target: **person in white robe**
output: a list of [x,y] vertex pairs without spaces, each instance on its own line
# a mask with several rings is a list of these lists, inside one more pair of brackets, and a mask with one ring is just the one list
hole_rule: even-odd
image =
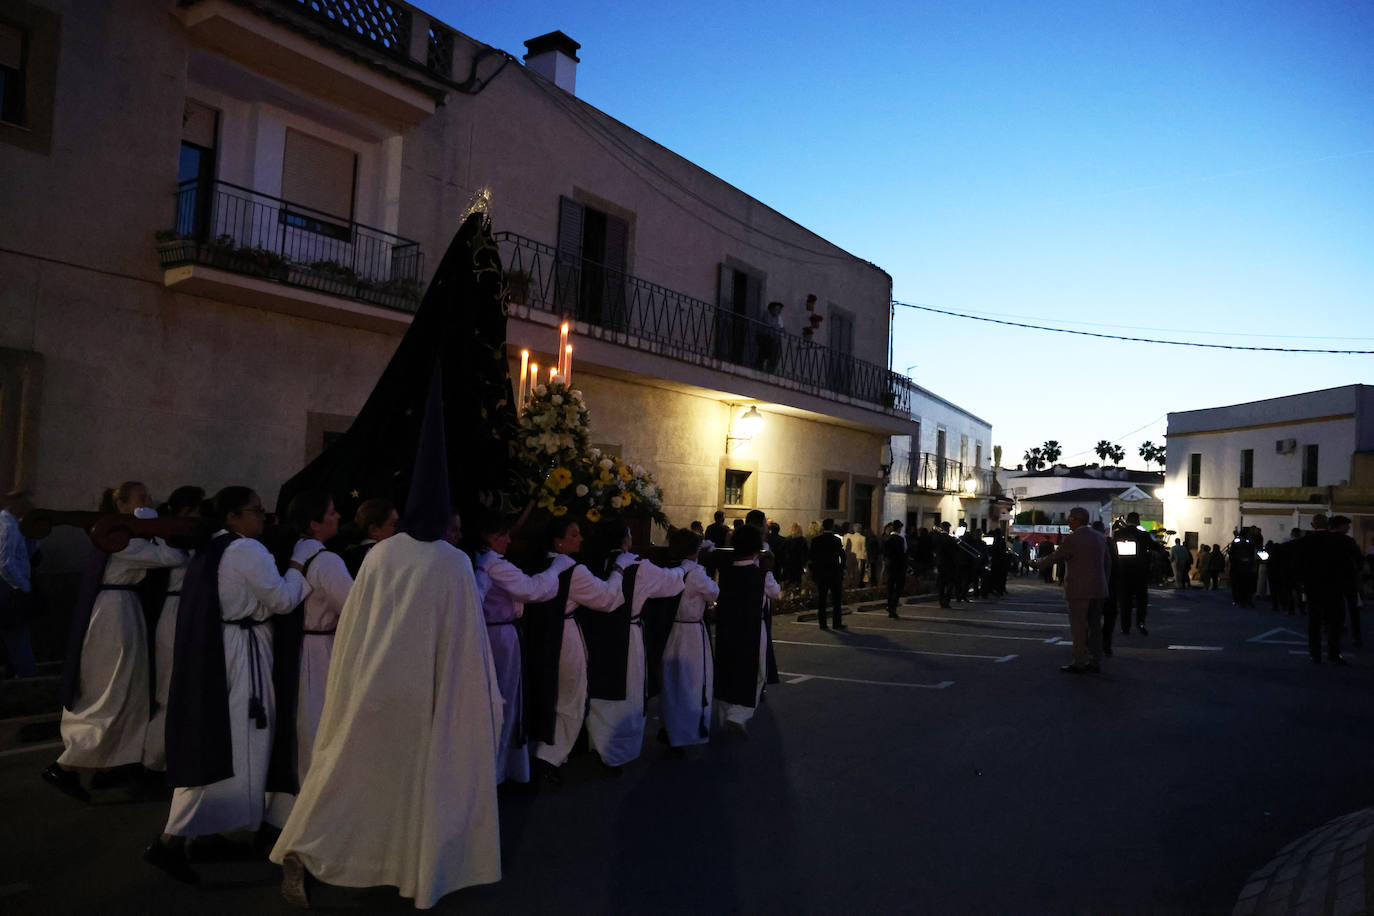
[[[768,629],[760,623],[754,695],[754,703],[720,701],[718,705],[721,717],[728,728],[740,734],[747,734],[747,723],[752,719],[763,691],[767,677]],[[734,567],[759,566],[758,553],[762,545],[762,534],[758,533],[756,540],[752,534],[748,539],[737,537],[736,549],[740,558],[729,564]],[[763,573],[762,599],[759,608],[760,620],[767,609],[770,600],[777,600],[781,594],[780,587],[770,570]],[[757,532],[753,527],[750,532]]]
[[[166,739],[165,732],[168,700],[170,695],[171,673],[175,643],[176,617],[187,564],[170,569],[167,592],[155,627],[154,640],[154,704],[152,717],[149,722],[144,746],[143,766],[151,771],[161,772],[166,770]],[[199,518],[205,491],[197,486],[180,487],[169,496],[166,508],[168,516],[176,518]]]
[[559,574],[575,564],[571,556],[557,555],[547,569],[529,577],[504,557],[511,541],[510,524],[494,513],[480,525],[484,548],[478,553],[474,571],[503,702],[503,723],[498,742],[497,780],[528,783],[530,779],[529,749],[518,730],[522,722],[523,702],[521,644],[515,625],[523,614],[525,602],[547,601],[557,595]]
[[646,658],[642,617],[645,602],[649,599],[679,595],[682,591],[684,571],[680,568],[665,569],[630,553],[632,538],[622,520],[612,523],[622,533],[615,563],[625,577],[629,568],[636,569],[630,595],[629,637],[625,665],[625,683],[623,699],[590,698],[586,722],[590,744],[607,768],[617,768],[637,758],[641,753],[646,716],[645,701]]
[[684,572],[684,587],[672,627],[669,632],[662,660],[662,686],[660,707],[670,751],[708,742],[713,698],[714,669],[710,641],[704,618],[707,606],[719,596],[719,588],[705,568],[697,561],[702,544],[702,538],[690,530],[678,529],[669,536],[673,554],[681,557],[681,568]]
[[[186,839],[240,831],[257,831],[263,824],[266,801],[266,786],[275,719],[275,701],[272,678],[272,629],[268,624],[274,615],[290,613],[312,590],[302,572],[305,549],[298,543],[285,576],[279,575],[273,557],[257,538],[261,536],[266,513],[259,495],[247,487],[226,487],[215,496],[216,517],[222,521],[205,553],[222,550],[214,576],[219,601],[224,664],[228,693],[228,721],[233,775],[205,785],[176,785],[163,835],[145,850],[144,859],[177,879],[193,883],[199,879],[185,858]],[[169,705],[176,706],[179,674],[175,673]],[[184,601],[177,629],[188,626]],[[169,773],[175,785],[175,768],[169,747]],[[186,740],[168,733],[169,746]]]
[[[65,750],[43,775],[45,779],[78,798],[83,795],[76,769],[106,770],[142,762],[150,715],[149,666],[147,627],[137,587],[151,568],[180,566],[186,562],[185,552],[153,540],[132,539],[126,548],[108,557],[80,648],[78,685],[71,706],[63,710],[59,729]],[[148,501],[147,490],[141,483],[129,482],[106,492],[100,509],[105,512],[125,515],[144,514]]]
[[501,876],[496,781],[496,745],[502,724],[502,702],[469,558],[443,540],[423,541],[401,532],[370,551],[340,616],[324,709],[310,768],[294,808],[269,858],[284,865],[283,892],[305,891],[302,870],[327,883],[350,887],[392,885],[419,908],[431,908],[443,895],[461,887],[498,881]]
[[[287,512],[289,522],[302,537],[297,544],[310,592],[303,602],[304,626],[300,652],[299,675],[295,716],[295,758],[297,779],[303,782],[311,763],[312,751],[324,705],[327,679],[338,620],[353,583],[342,556],[326,549],[325,544],[338,534],[340,516],[328,494],[317,491],[303,491],[293,498]],[[270,799],[265,821],[278,828],[285,824],[297,796],[288,792],[273,792]]]
[[[564,611],[562,642],[558,662],[558,685],[553,742],[530,740],[531,756],[547,765],[545,777],[557,783],[556,770],[566,762],[584,723],[587,703],[586,646],[574,614],[578,607],[607,612],[613,611],[623,603],[622,578],[619,568],[613,569],[606,580],[600,579],[579,562],[572,569],[568,595]],[[558,555],[570,556],[580,552],[583,539],[580,526],[566,517],[554,520],[551,557]]]

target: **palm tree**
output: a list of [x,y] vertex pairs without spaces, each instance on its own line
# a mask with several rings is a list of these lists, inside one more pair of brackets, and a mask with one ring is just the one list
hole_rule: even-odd
[[1166,463],[1166,446],[1163,445],[1157,446],[1151,441],[1147,440],[1140,445],[1139,450],[1139,455],[1147,464],[1152,463],[1159,463],[1162,470]]
[[1045,462],[1040,448],[1033,447],[1029,449],[1024,453],[1023,458],[1027,470],[1033,471],[1037,471],[1043,467]]
[[1041,447],[1041,452],[1046,463],[1052,465],[1057,462],[1062,453],[1062,448],[1060,444],[1057,440],[1047,440]]
[[1125,451],[1123,447],[1118,444],[1112,445],[1108,456],[1112,460],[1115,465],[1120,466],[1125,457]]
[[1106,461],[1113,453],[1115,446],[1109,440],[1104,439],[1099,441],[1094,447],[1094,451],[1101,461]]

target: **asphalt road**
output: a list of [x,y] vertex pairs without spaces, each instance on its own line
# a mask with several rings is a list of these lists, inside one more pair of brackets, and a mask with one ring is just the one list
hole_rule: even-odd
[[[473,913],[1228,913],[1248,875],[1291,840],[1339,815],[1373,804],[1374,730],[1369,729],[1374,657],[1350,650],[1350,667],[1313,666],[1305,652],[1305,618],[1232,608],[1227,593],[1152,591],[1149,636],[1119,637],[1101,676],[1065,676],[1068,631],[1058,590],[1025,580],[1007,598],[942,610],[930,602],[905,606],[898,621],[878,610],[849,615],[847,634],[777,617],[774,634],[784,683],[771,688],[746,740],[723,734],[685,761],[663,760],[655,744],[618,779],[601,779],[589,760],[574,761],[567,785],[557,795],[502,800],[505,880],[449,895],[435,911]],[[36,776],[55,751],[42,749],[0,753],[0,913],[294,913],[277,897],[278,870],[255,862],[204,865],[199,889],[177,884],[139,861],[139,851],[161,829],[166,804],[130,801],[116,788],[81,806],[43,785]],[[321,888],[313,899],[325,911],[404,912],[411,908],[392,891]]]

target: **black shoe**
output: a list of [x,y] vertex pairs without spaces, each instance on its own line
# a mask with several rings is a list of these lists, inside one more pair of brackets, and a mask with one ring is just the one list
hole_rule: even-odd
[[189,884],[199,884],[199,877],[186,858],[183,849],[169,847],[159,841],[155,841],[142,852],[144,861],[157,868],[176,880]]
[[1062,672],[1072,674],[1084,674],[1087,668],[1073,664],[1069,665],[1062,666],[1058,669]]
[[819,628],[822,630],[829,630],[829,626],[825,623],[823,622],[819,624]]
[[848,626],[841,623],[837,623],[833,625],[833,629],[840,630],[847,630]]
[[1137,629],[1140,635],[1144,635],[1148,636],[1149,634],[1148,630],[1143,626],[1138,626]]
[[[899,615],[895,612],[889,611],[888,615],[890,619],[901,619]],[[1360,644],[1356,643],[1357,647]]]
[[42,772],[42,779],[65,794],[84,803],[90,803],[91,799],[90,794],[81,785],[79,774],[73,771],[63,769],[58,763],[54,763]]
[[281,889],[282,896],[289,903],[300,908],[309,908],[309,890],[310,874],[296,853],[292,852],[286,854],[282,863],[283,875]]
[[1090,674],[1099,674],[1101,671],[1100,664],[1093,662],[1091,662],[1085,666],[1084,671]]

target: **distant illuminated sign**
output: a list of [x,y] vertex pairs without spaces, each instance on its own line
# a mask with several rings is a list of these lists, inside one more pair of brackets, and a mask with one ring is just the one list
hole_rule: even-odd
[[1124,557],[1137,556],[1137,544],[1133,541],[1117,541],[1118,555]]

